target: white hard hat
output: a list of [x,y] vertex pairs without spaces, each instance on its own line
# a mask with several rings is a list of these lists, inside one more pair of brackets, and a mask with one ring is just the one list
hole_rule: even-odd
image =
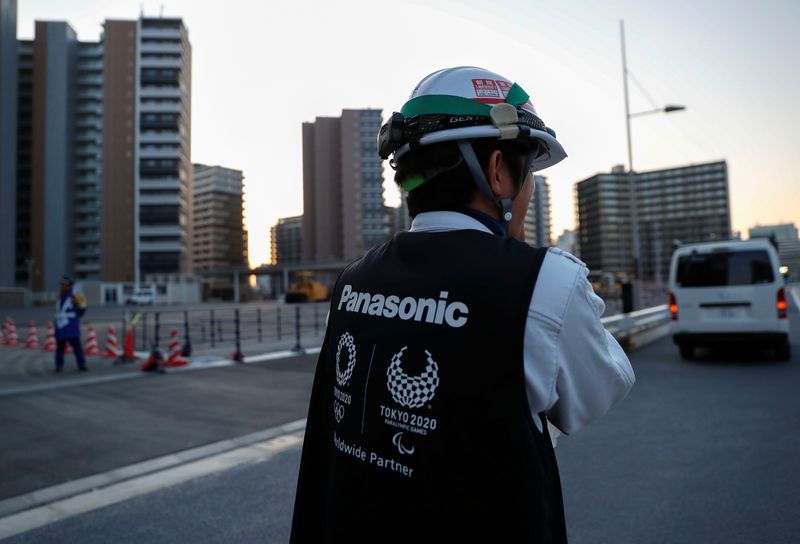
[[[507,226],[512,217],[511,207],[515,198],[496,199],[475,154],[472,144],[477,139],[493,139],[519,142],[530,149],[526,166],[531,170],[541,170],[559,162],[567,156],[554,131],[540,119],[527,93],[517,84],[493,72],[478,67],[456,67],[437,71],[424,78],[416,87],[400,112],[395,112],[378,134],[378,154],[384,159],[392,158],[391,165],[395,166],[400,159],[414,148],[444,142],[455,142],[472,176],[477,188],[499,208],[501,220]],[[410,191],[428,181],[420,176],[402,183],[403,189]]]
[[567,156],[552,130],[540,119],[528,95],[519,85],[496,73],[477,67],[456,67],[437,71],[427,76],[416,86],[409,99],[381,130],[378,140],[379,153],[383,159],[393,153],[393,160],[397,161],[413,147],[449,141],[495,138],[502,140],[514,139],[541,144],[532,165],[535,170],[541,170],[559,162]]

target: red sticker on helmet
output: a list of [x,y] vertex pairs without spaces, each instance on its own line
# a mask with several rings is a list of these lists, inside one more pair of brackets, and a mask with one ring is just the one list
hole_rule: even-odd
[[473,79],[472,81],[475,91],[476,97],[481,98],[489,97],[490,98],[500,98],[500,92],[495,81],[491,79]]
[[512,84],[506,81],[498,80],[496,82],[503,97],[506,98],[509,90],[511,89],[512,85]]

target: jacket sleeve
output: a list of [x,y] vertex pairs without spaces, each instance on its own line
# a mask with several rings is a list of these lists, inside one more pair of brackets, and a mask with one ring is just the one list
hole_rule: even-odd
[[329,349],[329,343],[327,333],[318,360],[312,390],[299,471],[292,524],[290,542],[295,544],[321,542],[322,538],[324,508],[327,498],[327,471],[332,440],[331,413],[330,407],[332,403],[330,388],[326,382],[325,363]]
[[635,383],[635,376],[627,356],[613,336],[603,327],[600,318],[605,308],[603,301],[596,295],[587,279],[588,269],[576,259],[580,266],[576,267],[573,286],[565,307],[556,346],[557,362],[555,385],[552,400],[552,406],[547,413],[548,419],[559,429],[566,434],[572,433],[605,414],[612,405],[625,397]]
[[617,342],[603,326],[600,318],[604,310],[604,301],[595,295],[587,279],[588,269],[579,259],[556,248],[550,248],[542,264],[531,300],[525,334],[524,354],[526,386],[530,408],[535,415],[543,411],[551,423],[566,434],[574,432],[606,413],[614,403],[622,399],[629,391],[635,380],[633,371],[626,355]]

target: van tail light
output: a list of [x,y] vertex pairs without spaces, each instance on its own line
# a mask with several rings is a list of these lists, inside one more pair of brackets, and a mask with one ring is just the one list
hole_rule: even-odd
[[678,317],[678,305],[675,297],[673,293],[669,293],[669,308],[670,316],[672,321],[677,321]]
[[779,319],[787,319],[787,305],[784,288],[780,288],[777,294],[777,311]]

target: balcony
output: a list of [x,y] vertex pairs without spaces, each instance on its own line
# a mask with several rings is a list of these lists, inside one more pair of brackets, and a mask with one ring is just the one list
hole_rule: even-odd
[[144,179],[140,180],[139,187],[141,191],[154,190],[171,190],[178,191],[182,182],[176,177],[171,178],[153,179]]
[[162,132],[150,131],[142,129],[140,136],[140,140],[142,144],[153,143],[181,143],[181,137],[178,132],[174,131]]
[[181,151],[180,147],[174,148],[170,147],[166,148],[150,148],[142,146],[139,151],[139,155],[141,159],[179,159],[181,155]]
[[182,103],[179,99],[178,101],[167,102],[149,103],[142,102],[140,105],[141,112],[146,113],[152,112],[157,113],[174,113],[178,114],[182,112],[183,107]]
[[80,234],[75,237],[75,243],[94,244],[98,244],[100,241],[100,236],[98,232],[94,232],[89,234]]
[[183,60],[181,56],[165,56],[161,57],[157,57],[141,58],[141,66],[144,68],[170,68],[179,70],[183,68]]
[[148,252],[174,252],[178,253],[183,251],[183,243],[179,240],[166,240],[164,241],[148,241],[146,242],[140,241],[139,246],[139,251],[143,253]]
[[155,205],[174,205],[179,206],[183,203],[179,193],[177,191],[172,194],[141,194],[139,198],[139,203],[144,206]]
[[74,222],[74,227],[80,229],[99,229],[99,217],[93,217],[91,218],[79,218]]
[[157,119],[155,120],[141,120],[140,127],[142,131],[159,130],[169,130],[177,133],[179,129],[178,119]]
[[165,27],[156,27],[150,26],[146,22],[141,28],[141,37],[143,41],[143,46],[147,42],[143,40],[152,39],[182,40],[183,36],[183,26],[176,24],[175,26]]
[[87,114],[97,116],[101,116],[103,111],[102,104],[98,102],[85,102],[79,104],[77,108],[77,113],[86,115]]
[[164,53],[183,54],[183,45],[179,42],[142,42],[140,45],[140,53]]
[[142,225],[139,229],[139,233],[141,237],[145,237],[149,236],[156,237],[168,237],[179,238],[184,234],[183,229],[180,225],[174,224],[176,225]]
[[181,98],[182,94],[180,88],[176,86],[163,87],[147,86],[143,84],[140,95],[143,98]]

